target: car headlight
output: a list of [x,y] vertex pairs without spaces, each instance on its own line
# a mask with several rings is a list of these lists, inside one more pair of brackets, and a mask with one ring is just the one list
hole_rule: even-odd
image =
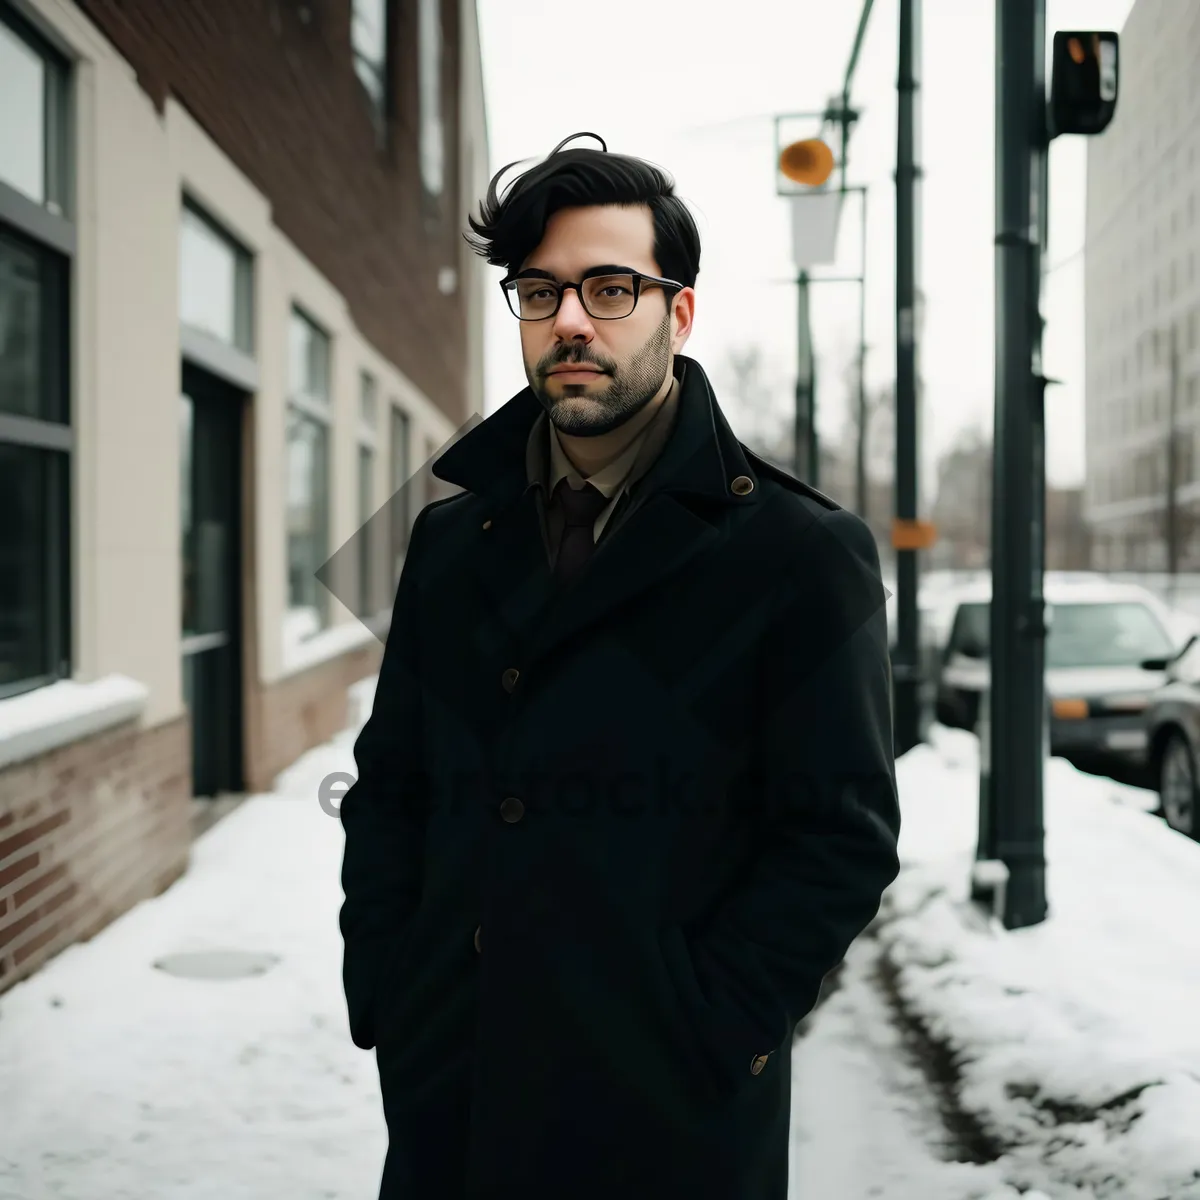
[[1149,706],[1149,696],[1144,694],[1129,694],[1127,695],[1108,697],[1104,699],[1103,706],[1107,711],[1112,712],[1135,713],[1142,712]]

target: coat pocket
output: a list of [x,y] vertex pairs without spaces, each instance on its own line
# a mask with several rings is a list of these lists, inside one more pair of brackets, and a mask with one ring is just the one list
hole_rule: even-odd
[[398,943],[388,971],[382,975],[376,1007],[377,1061],[393,1098],[407,1092],[414,1096],[451,1074],[462,1053],[471,1048],[476,998],[473,963],[464,961],[466,955],[447,939],[437,935],[426,923],[412,926]]
[[373,1023],[377,1047],[393,1037],[396,1029],[395,1018],[398,1008],[402,1006],[402,998],[409,978],[408,953],[412,940],[413,924],[411,920],[389,945],[382,958],[376,980],[372,1003]]
[[739,1093],[756,1077],[761,1077],[772,1069],[777,1056],[775,1047],[764,1047],[741,1020],[717,1006],[706,993],[696,969],[691,946],[683,928],[669,924],[660,933],[660,944],[668,973],[674,985],[677,998],[707,1075],[717,1096],[727,1098]]
[[674,990],[683,1038],[693,1049],[695,1062],[705,1081],[710,1098],[719,1098],[727,1089],[724,1074],[720,1067],[720,1046],[713,1025],[711,1009],[697,979],[687,938],[682,929],[675,925],[667,925],[660,931],[659,942],[663,960]]

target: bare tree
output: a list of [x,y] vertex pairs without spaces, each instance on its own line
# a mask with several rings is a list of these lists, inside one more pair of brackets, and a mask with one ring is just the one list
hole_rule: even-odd
[[775,400],[779,390],[769,372],[761,345],[750,343],[728,349],[723,366],[729,385],[729,395],[735,403],[744,433],[741,439],[752,451],[785,468],[790,466],[786,442],[790,425],[787,415],[780,412]]
[[[843,437],[847,451],[852,449],[855,459],[855,500],[857,513],[865,520],[870,516],[872,479],[889,479],[892,473],[893,439],[890,421],[894,413],[894,389],[891,384],[873,389],[865,387],[861,409],[859,404],[858,381],[858,362],[848,366],[845,376],[849,401]],[[878,444],[873,445],[873,435],[878,435]]]

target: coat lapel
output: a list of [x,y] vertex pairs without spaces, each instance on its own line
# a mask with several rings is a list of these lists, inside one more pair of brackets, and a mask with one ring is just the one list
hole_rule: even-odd
[[[715,400],[703,371],[692,359],[677,358],[681,387],[678,413],[669,439],[653,466],[633,488],[617,527],[606,531],[584,571],[572,585],[562,589],[552,578],[541,534],[542,490],[525,476],[525,448],[531,426],[541,409],[528,388],[452,446],[433,466],[433,474],[481,497],[491,519],[474,566],[491,611],[521,648],[525,670],[680,572],[694,557],[716,544],[722,536],[716,522],[727,507],[758,503],[757,479]],[[751,491],[730,486],[738,478],[752,482]]]

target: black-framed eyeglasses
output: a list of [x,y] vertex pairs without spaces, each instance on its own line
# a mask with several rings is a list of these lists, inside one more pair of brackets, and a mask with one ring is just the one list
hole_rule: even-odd
[[628,317],[635,309],[643,288],[654,287],[679,291],[686,286],[675,281],[637,272],[615,271],[610,267],[599,267],[586,272],[580,282],[560,283],[543,275],[525,274],[507,277],[500,283],[511,312],[521,321],[543,321],[554,317],[559,310],[566,290],[575,288],[586,313],[595,320],[614,320]]

